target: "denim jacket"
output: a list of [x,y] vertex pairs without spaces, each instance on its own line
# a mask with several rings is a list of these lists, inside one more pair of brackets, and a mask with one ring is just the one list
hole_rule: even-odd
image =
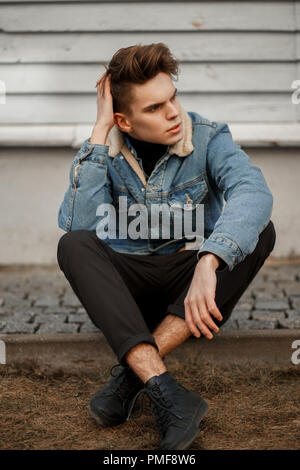
[[[125,215],[118,204],[120,196],[126,196],[128,207],[132,204],[144,204],[150,212],[151,205],[156,203],[183,208],[187,203],[193,215],[198,204],[204,204],[204,237],[200,246],[196,247],[198,259],[204,252],[211,252],[223,260],[224,269],[231,270],[255,249],[259,236],[270,220],[273,204],[273,197],[260,168],[251,164],[249,157],[233,140],[227,123],[211,121],[194,112],[187,112],[181,106],[181,119],[183,131],[183,138],[174,145],[168,147],[166,153],[158,160],[148,180],[143,170],[142,162],[126,137],[115,124],[111,130],[104,145],[90,143],[90,138],[85,140],[72,162],[69,174],[69,184],[58,212],[58,224],[61,229],[68,231],[84,229],[97,231],[97,225],[104,216],[97,213],[98,206],[103,203],[111,204],[117,208],[117,219]],[[124,237],[117,231],[117,237],[104,239],[115,251],[143,255],[172,253],[185,249],[187,238],[173,238],[174,220],[171,215],[171,234],[166,241],[162,236],[160,222],[156,239],[152,236],[133,239],[128,236]],[[127,221],[128,225],[132,220],[132,216]]]

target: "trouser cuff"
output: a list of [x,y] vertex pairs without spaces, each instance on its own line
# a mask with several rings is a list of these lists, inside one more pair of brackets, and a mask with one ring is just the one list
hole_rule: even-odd
[[181,317],[184,321],[185,319],[185,310],[184,306],[182,306],[174,304],[170,304],[167,309],[167,313],[170,314],[172,314]]
[[133,336],[129,338],[123,343],[119,349],[117,356],[118,356],[119,363],[124,366],[128,366],[128,364],[125,359],[125,357],[128,351],[134,346],[142,342],[146,342],[152,344],[157,350],[159,353],[159,349],[157,345],[153,336],[154,335],[148,334],[141,334],[139,335]]

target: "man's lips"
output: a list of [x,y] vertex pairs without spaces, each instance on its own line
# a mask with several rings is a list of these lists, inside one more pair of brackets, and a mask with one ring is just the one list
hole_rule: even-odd
[[181,128],[181,121],[180,123],[175,126],[174,126],[167,131],[168,132],[178,132]]

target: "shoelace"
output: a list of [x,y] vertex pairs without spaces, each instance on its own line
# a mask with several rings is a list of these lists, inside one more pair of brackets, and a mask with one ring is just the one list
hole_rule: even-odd
[[114,365],[113,365],[110,370],[110,375],[115,378],[122,375],[121,382],[117,384],[116,388],[111,391],[115,394],[123,401],[123,407],[125,407],[125,401],[128,400],[128,395],[131,391],[131,387],[127,379],[126,374],[125,368],[121,370],[119,374],[114,375],[112,370],[116,367],[125,367],[121,365],[123,364],[118,363]]
[[111,376],[115,377],[117,376],[113,375],[112,370],[116,367],[118,367],[123,366],[119,363],[118,363],[114,365],[113,365],[110,370],[110,374]]
[[[131,403],[128,415],[126,420],[129,420],[130,415],[136,400],[140,394],[146,394],[150,399],[152,401],[158,406],[157,411],[158,423],[162,426],[163,426],[169,421],[170,417],[170,414],[166,415],[162,410],[164,410],[178,418],[180,419],[184,418],[182,416],[177,414],[173,411],[168,408],[158,401],[155,396],[158,394],[159,398],[163,398],[161,392],[161,391],[158,386],[158,385],[155,384],[150,392],[146,387],[142,389],[136,394]],[[170,405],[171,407],[171,401],[170,403],[169,401]]]

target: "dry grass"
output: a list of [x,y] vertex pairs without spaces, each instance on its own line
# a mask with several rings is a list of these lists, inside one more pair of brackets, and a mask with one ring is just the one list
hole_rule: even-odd
[[[128,422],[113,428],[98,428],[90,416],[87,407],[90,396],[109,379],[109,370],[92,371],[86,374],[70,374],[60,371],[54,373],[43,371],[36,366],[25,363],[21,366],[0,366],[0,449],[143,449],[154,450],[159,448],[159,438],[154,416],[147,397],[137,399],[140,405],[143,400],[144,409],[142,413],[136,408]],[[175,361],[169,369],[170,373],[183,385],[199,393],[211,406],[201,425],[199,434],[189,450],[212,449],[298,449],[300,444],[300,418],[299,414],[300,394],[300,369],[294,367],[287,371],[235,367],[226,369],[207,364],[194,363],[183,366]]]

